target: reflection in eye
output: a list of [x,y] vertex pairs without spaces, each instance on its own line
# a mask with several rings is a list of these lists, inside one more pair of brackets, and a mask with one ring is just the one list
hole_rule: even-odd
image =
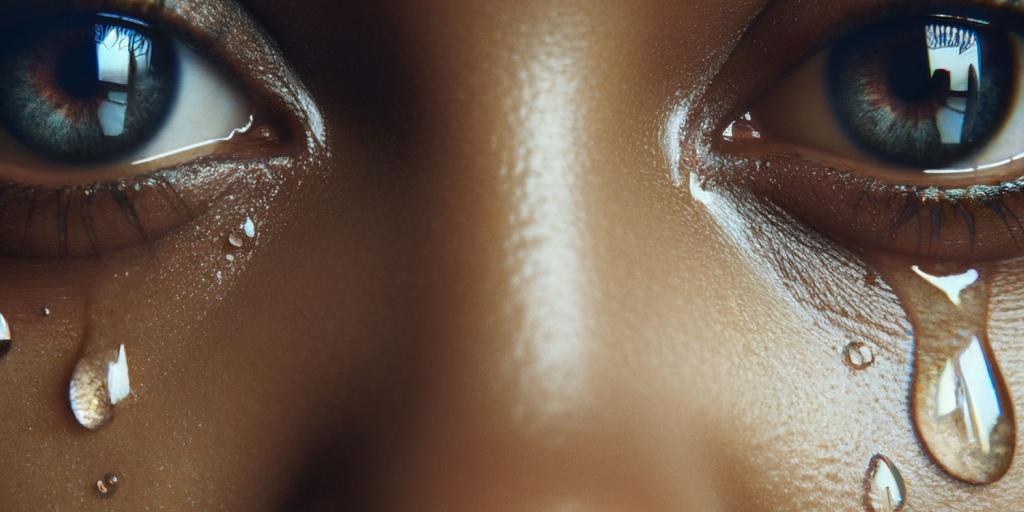
[[[121,15],[101,14],[94,17],[83,16],[41,21],[10,35],[0,62],[0,70],[7,79],[0,83],[0,119],[13,137],[41,157],[75,165],[103,162],[137,152],[153,139],[174,111],[184,109],[203,116],[191,118],[190,141],[176,141],[182,145],[203,141],[202,137],[220,137],[245,124],[248,113],[244,98],[190,51],[140,20]],[[200,109],[195,108],[202,96],[216,97]],[[152,155],[170,148],[162,147],[148,150]],[[198,73],[205,75],[197,81],[193,76]]]
[[883,159],[913,167],[938,167],[954,164],[967,156],[996,132],[1004,119],[1013,95],[1013,57],[1010,43],[1005,34],[977,30],[973,27],[939,22],[927,22],[874,28],[845,39],[832,50],[828,71],[831,90],[839,121],[861,146]]
[[811,59],[761,100],[753,113],[759,126],[776,137],[845,158],[853,158],[920,171],[945,172],[982,170],[1008,163],[1021,152],[1019,137],[1024,130],[1024,117],[1016,113],[1021,84],[1018,80],[1024,42],[1020,35],[974,21],[932,18],[875,25],[851,34]]

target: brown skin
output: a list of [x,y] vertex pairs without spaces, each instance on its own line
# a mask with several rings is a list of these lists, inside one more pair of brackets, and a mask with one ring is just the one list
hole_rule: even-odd
[[[907,481],[911,510],[1014,510],[1024,503],[1024,472],[1016,465],[992,487],[973,487],[953,481],[929,461],[913,434],[907,407],[911,342],[902,310],[889,288],[867,279],[860,259],[786,218],[750,205],[761,199],[725,194],[726,213],[762,230],[719,230],[716,216],[673,181],[663,142],[667,121],[682,99],[705,85],[760,6],[757,2],[688,1],[531,2],[511,1],[376,2],[372,5],[251,0],[248,7],[276,39],[326,117],[331,158],[296,168],[260,225],[260,240],[230,283],[214,289],[201,255],[222,253],[235,209],[218,206],[141,253],[128,251],[96,263],[9,267],[0,289],[19,344],[0,364],[0,469],[2,510],[702,510],[862,510],[863,478],[872,454],[883,453],[897,463]],[[76,360],[98,339],[124,341],[128,346],[134,394],[107,429],[90,434],[73,422],[66,401],[67,379]],[[1024,387],[1024,346],[1012,342],[1022,322],[1012,312],[1020,280],[1003,276],[991,333],[1012,390]],[[879,361],[859,374],[843,365],[839,351],[851,339],[870,343]],[[96,497],[93,482],[113,470],[123,482],[109,501]],[[709,164],[683,143],[682,176]],[[257,187],[240,189],[238,202],[256,201]],[[35,312],[44,304],[54,311],[46,319]]]

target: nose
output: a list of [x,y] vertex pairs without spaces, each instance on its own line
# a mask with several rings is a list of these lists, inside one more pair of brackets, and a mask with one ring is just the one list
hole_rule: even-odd
[[656,283],[678,260],[671,251],[640,254],[640,243],[651,248],[649,220],[669,217],[657,211],[679,205],[662,155],[649,147],[662,139],[658,121],[667,93],[658,90],[638,101],[632,95],[649,90],[622,86],[644,72],[644,45],[633,46],[628,5],[600,9],[571,2],[498,2],[485,6],[455,1],[437,3],[426,18],[415,8],[402,24],[410,51],[412,89],[419,98],[416,135],[404,150],[403,187],[415,198],[407,213],[415,239],[408,276],[403,351],[402,420],[387,432],[382,486],[388,510],[596,510],[721,510],[711,480],[721,480],[722,461],[710,465],[702,416],[688,413],[687,392],[674,402],[659,399],[674,394],[658,386],[681,386],[675,367],[651,354],[662,352],[669,361],[679,350],[670,328],[645,332],[650,319],[676,314],[670,299],[647,311],[629,301],[644,295],[642,283]]
[[624,445],[620,418],[609,419],[602,406],[615,400],[602,356],[603,322],[597,297],[601,279],[591,258],[600,251],[590,233],[590,211],[597,207],[588,179],[590,138],[587,122],[595,117],[595,100],[586,81],[595,64],[589,42],[590,19],[583,13],[566,8],[556,13],[531,3],[518,9],[480,16],[456,26],[442,25],[465,17],[446,16],[442,5],[431,21],[420,22],[422,61],[432,63],[418,71],[417,81],[432,108],[426,116],[426,137],[414,172],[417,190],[429,191],[430,199],[421,217],[417,295],[416,374],[411,385],[409,424],[404,427],[401,470],[389,486],[395,510],[662,510],[657,493],[651,490],[644,461]]
[[[556,18],[523,12],[521,22],[510,24],[484,16],[456,27],[423,26],[429,69],[422,69],[421,84],[431,106],[429,136],[416,185],[432,195],[422,228],[420,300],[413,301],[423,308],[417,343],[420,360],[414,417],[399,494],[414,502],[394,507],[398,510],[488,510],[566,507],[585,497],[596,479],[614,480],[612,466],[598,462],[603,455],[582,439],[595,433],[592,333],[598,328],[590,295],[591,279],[587,219],[588,199],[584,182],[587,106],[581,101],[587,56],[584,19],[578,14]],[[512,37],[517,41],[510,45],[482,45],[478,42]],[[612,504],[615,495],[599,499]]]

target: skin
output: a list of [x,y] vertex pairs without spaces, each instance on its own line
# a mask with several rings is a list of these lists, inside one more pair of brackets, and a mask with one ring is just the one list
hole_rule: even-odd
[[[716,164],[691,141],[687,99],[705,89],[761,5],[756,1],[492,1],[376,2],[371,5],[251,0],[246,5],[276,40],[324,114],[330,157],[299,162],[259,221],[260,236],[242,250],[246,262],[220,286],[212,286],[208,255],[222,256],[226,234],[245,217],[237,214],[269,193],[260,185],[238,188],[235,203],[219,205],[141,253],[129,250],[92,263],[9,263],[0,282],[2,305],[19,342],[0,364],[0,439],[0,507],[4,510],[704,510],[863,510],[863,482],[870,458],[880,452],[895,461],[908,484],[908,510],[1014,510],[1024,503],[1024,474],[1017,464],[994,486],[972,487],[949,478],[928,459],[912,431],[907,400],[912,347],[907,319],[893,291],[883,282],[864,278],[870,268],[853,252],[739,190],[687,187],[688,174]],[[127,343],[134,394],[106,429],[93,434],[76,425],[67,408],[66,385],[76,360],[116,340]],[[1014,342],[1024,325],[1013,312],[1024,296],[1014,265],[1008,263],[996,277],[990,333],[1011,390],[1024,387],[1024,346]],[[854,339],[871,345],[878,362],[858,373],[842,363],[841,348]],[[110,499],[96,497],[95,479],[113,470],[122,483]]]

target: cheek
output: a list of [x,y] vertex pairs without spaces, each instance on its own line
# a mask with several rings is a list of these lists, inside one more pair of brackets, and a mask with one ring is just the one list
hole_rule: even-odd
[[[651,388],[666,390],[678,406],[664,408],[682,417],[671,422],[703,417],[711,451],[721,453],[721,478],[732,488],[724,494],[735,497],[729,508],[758,510],[843,508],[862,501],[864,478],[871,458],[878,453],[896,458],[904,474],[929,468],[918,448],[908,415],[907,390],[912,345],[901,310],[892,293],[856,257],[776,210],[760,205],[757,199],[738,192],[706,190],[694,181],[691,190],[694,223],[715,228],[704,238],[707,248],[702,258],[663,271],[676,273],[675,286],[662,291],[664,302],[675,305],[648,323],[663,326],[649,353],[669,355],[656,359],[658,371],[642,373],[660,378]],[[693,253],[691,238],[677,248],[677,254]],[[855,344],[857,359],[846,359],[846,348]],[[862,358],[871,358],[873,363],[862,368]],[[673,282],[652,276],[651,282]]]

